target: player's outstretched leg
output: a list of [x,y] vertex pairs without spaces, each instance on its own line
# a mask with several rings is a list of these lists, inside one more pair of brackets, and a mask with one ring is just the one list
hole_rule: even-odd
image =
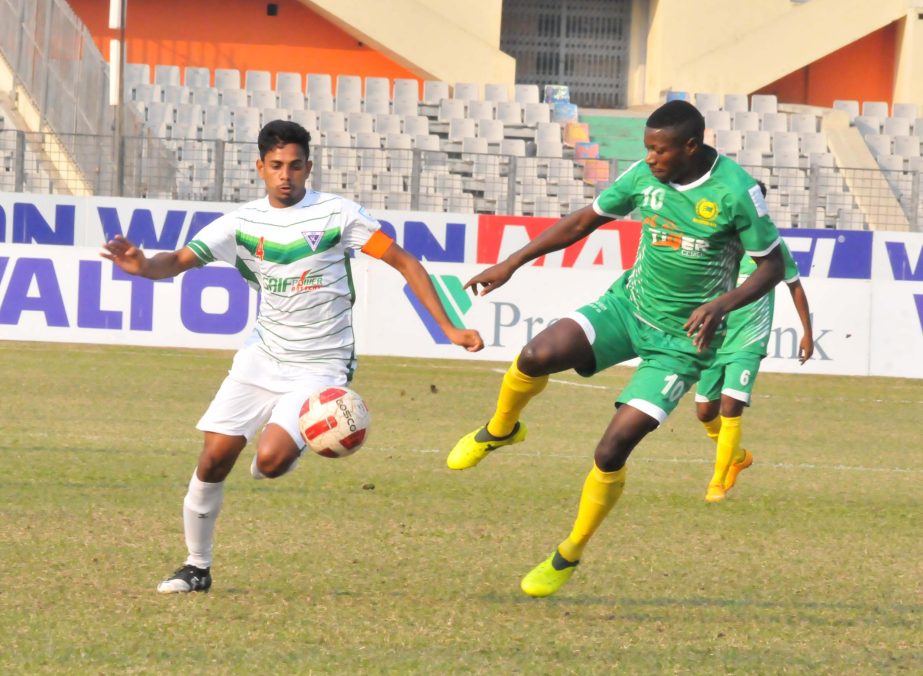
[[720,430],[717,436],[716,457],[713,475],[708,486],[705,500],[709,502],[718,502],[725,499],[727,490],[726,479],[732,464],[741,452],[740,444],[741,438],[741,416],[729,417],[721,415],[720,420]]
[[581,557],[586,544],[621,496],[624,486],[626,474],[626,466],[611,472],[602,471],[595,465],[586,478],[581,495],[578,514],[571,532],[550,557],[530,571],[521,582],[521,589],[527,594],[534,597],[542,597],[551,595],[570,579]]
[[223,491],[224,481],[214,482],[206,482],[199,479],[196,470],[192,475],[183,504],[183,514],[185,538],[189,554],[184,565],[175,571],[173,575],[158,584],[157,591],[163,593],[183,593],[209,590],[211,583],[210,569],[212,558],[214,529],[223,501]]
[[546,376],[531,377],[518,369],[518,356],[504,376],[501,387],[494,415],[486,425],[464,436],[456,444],[447,458],[447,464],[450,469],[461,470],[474,467],[492,451],[503,446],[518,443],[525,439],[526,427],[518,418],[527,403],[544,389],[550,377]]
[[551,556],[530,571],[522,580],[520,585],[523,592],[530,596],[538,598],[549,596],[553,594],[570,579],[580,561],[568,561],[556,550]]
[[500,447],[521,442],[526,438],[526,428],[523,422],[516,422],[511,432],[505,436],[500,437],[492,435],[489,431],[489,423],[471,432],[460,439],[450,453],[447,459],[447,465],[450,469],[461,470],[476,466],[490,452]]

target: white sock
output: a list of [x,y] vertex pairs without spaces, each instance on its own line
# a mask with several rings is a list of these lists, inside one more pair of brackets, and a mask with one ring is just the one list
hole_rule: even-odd
[[189,554],[186,564],[202,568],[210,568],[212,560],[213,538],[215,524],[223,502],[223,490],[224,482],[208,483],[199,480],[194,471],[183,504],[185,539]]
[[259,469],[257,465],[257,457],[255,453],[250,468],[251,475],[253,479],[263,479],[267,477]]

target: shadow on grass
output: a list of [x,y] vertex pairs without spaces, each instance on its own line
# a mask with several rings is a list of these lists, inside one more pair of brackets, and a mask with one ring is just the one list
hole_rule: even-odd
[[499,604],[515,604],[544,603],[562,607],[592,607],[649,609],[691,608],[746,609],[805,612],[814,611],[827,611],[856,613],[848,619],[826,621],[825,624],[854,624],[858,622],[878,624],[887,615],[900,615],[919,616],[891,622],[895,624],[917,625],[923,612],[923,604],[912,604],[887,606],[863,604],[814,601],[793,602],[778,602],[758,600],[698,597],[638,599],[603,596],[557,596],[540,599],[528,597],[522,594],[512,594],[489,593],[479,596],[484,602]]

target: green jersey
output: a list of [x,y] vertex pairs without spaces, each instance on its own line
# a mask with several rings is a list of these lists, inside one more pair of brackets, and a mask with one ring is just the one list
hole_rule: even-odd
[[[728,354],[738,352],[746,352],[766,356],[772,323],[775,293],[774,289],[759,299],[730,313],[726,318],[727,332],[724,342],[717,352],[720,354]],[[785,265],[784,280],[787,285],[799,280],[798,268],[783,240],[780,245]],[[738,287],[756,270],[756,264],[750,256],[744,256],[741,261],[737,282]]]
[[686,336],[684,325],[695,308],[734,288],[742,252],[758,257],[767,255],[780,241],[778,232],[768,215],[768,209],[756,181],[731,159],[718,154],[714,164],[702,177],[686,185],[664,183],[654,177],[644,160],[635,163],[598,196],[592,207],[600,215],[621,217],[639,208],[642,220],[642,233],[635,264],[620,280],[629,301],[640,319],[669,334]]

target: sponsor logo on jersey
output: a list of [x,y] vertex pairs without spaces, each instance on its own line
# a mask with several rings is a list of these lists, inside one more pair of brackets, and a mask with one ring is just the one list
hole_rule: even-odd
[[659,225],[662,229],[658,229],[657,217],[652,216],[645,219],[645,223],[649,228],[653,246],[670,248],[685,256],[694,257],[700,257],[710,246],[707,240],[697,238],[681,233],[676,225],[668,220]]
[[285,277],[279,277],[263,276],[264,287],[267,291],[277,293],[302,293],[316,290],[323,287],[323,275],[319,274],[311,274],[311,270],[307,270],[299,276]]
[[303,231],[302,234],[305,240],[309,245],[313,251],[317,251],[317,246],[320,241],[324,235],[324,231]]
[[716,227],[716,219],[719,213],[719,209],[716,203],[705,198],[699,200],[695,207],[696,217],[692,220],[697,223],[711,227]]
[[[452,275],[429,275],[449,319],[457,328],[466,328],[460,317],[467,313],[472,306],[472,301],[459,277]],[[447,344],[451,342],[428,311],[406,283],[403,291],[436,344]]]

